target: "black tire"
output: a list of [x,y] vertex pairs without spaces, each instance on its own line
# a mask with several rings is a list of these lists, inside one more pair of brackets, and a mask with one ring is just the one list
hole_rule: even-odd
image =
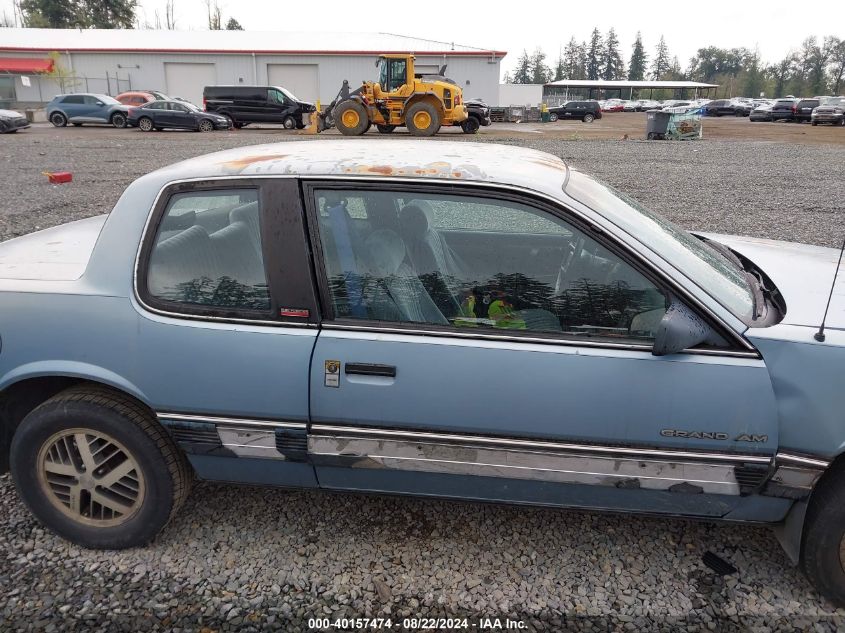
[[[152,541],[183,504],[190,491],[192,472],[187,461],[170,436],[157,422],[152,412],[128,396],[106,387],[80,386],[63,391],[37,407],[24,418],[12,439],[10,467],[19,495],[39,521],[62,537],[83,547],[103,549],[120,549],[145,545]],[[46,490],[39,472],[40,456],[56,435],[73,429],[104,435],[122,445],[137,466],[136,470],[143,482],[143,495],[138,497],[137,507],[117,525],[96,525],[96,518],[73,518],[73,511],[61,509],[60,498]],[[98,462],[96,469],[88,476],[84,468],[76,468],[77,478],[89,478],[94,481],[109,459]],[[71,460],[71,468],[79,461],[77,452],[77,460]]]
[[469,116],[467,119],[460,124],[462,129],[465,134],[473,134],[477,133],[480,128],[480,124],[477,118],[473,116]]
[[[420,101],[413,104],[408,108],[405,118],[406,126],[412,136],[429,137],[435,135],[440,128],[441,124],[441,117],[436,107],[428,101]],[[417,125],[414,121],[415,117],[422,114],[423,113],[428,114],[428,124],[424,127]]]
[[292,130],[296,128],[296,121],[292,116],[288,116],[284,118],[282,123],[283,127],[288,130]]
[[549,116],[549,121],[552,122],[556,122],[558,119],[559,118],[557,113],[550,113]]
[[377,124],[376,126],[379,133],[384,134],[391,134],[396,129],[396,125],[381,125]]
[[654,140],[657,138],[657,134],[651,132],[647,134],[647,140]]
[[845,564],[840,553],[840,549],[845,533],[845,463],[834,464],[823,476],[812,493],[807,510],[802,537],[801,558],[800,563],[803,571],[819,592],[839,607],[845,606]]
[[590,113],[586,113],[582,119],[582,121],[586,123],[590,123],[594,121],[595,120],[595,116]]
[[56,127],[65,127],[68,122],[67,117],[63,113],[59,112],[55,112],[50,115],[50,122]]
[[198,132],[210,132],[214,131],[214,125],[212,121],[208,119],[202,119],[198,125]]
[[145,132],[149,132],[155,129],[161,129],[159,128],[155,128],[153,121],[150,117],[145,116],[138,119],[138,127],[140,131]]
[[811,126],[817,126],[817,122],[815,121],[811,121]]
[[841,120],[840,118],[839,124],[841,127],[845,127],[845,117],[844,116]]
[[8,132],[8,128],[6,123],[2,121],[0,121],[0,134],[4,134]]
[[113,127],[121,129],[127,127],[127,116],[120,112],[113,114],[110,119],[110,123],[114,126]]
[[72,125],[75,127],[82,127],[83,124],[81,123],[73,123]]
[[348,100],[342,102],[335,107],[333,114],[336,128],[344,135],[349,136],[359,136],[365,133],[370,122],[366,108],[360,103],[354,100]]

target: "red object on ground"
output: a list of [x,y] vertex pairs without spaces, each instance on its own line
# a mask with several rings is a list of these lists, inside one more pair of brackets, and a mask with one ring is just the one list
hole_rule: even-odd
[[12,73],[48,73],[53,71],[54,67],[54,61],[50,58],[45,59],[29,58],[0,58],[0,71]]
[[54,184],[58,184],[67,183],[72,181],[72,173],[65,171],[58,172],[42,172],[47,176],[50,183]]

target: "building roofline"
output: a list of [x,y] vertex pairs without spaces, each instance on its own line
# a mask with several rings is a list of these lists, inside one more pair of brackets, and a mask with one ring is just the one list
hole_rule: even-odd
[[275,54],[296,55],[314,55],[335,56],[342,55],[377,56],[383,54],[412,54],[419,57],[424,56],[464,56],[487,57],[494,56],[502,58],[507,55],[506,51],[481,50],[473,51],[433,51],[385,50],[314,50],[230,49],[193,49],[171,48],[101,48],[79,47],[16,47],[0,46],[0,51],[11,52],[59,52],[104,53],[150,53],[215,54],[219,55],[230,54],[250,54],[271,55]]

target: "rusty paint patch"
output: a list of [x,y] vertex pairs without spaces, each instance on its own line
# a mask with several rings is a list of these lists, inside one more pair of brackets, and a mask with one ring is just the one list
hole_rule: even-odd
[[228,167],[241,170],[253,164],[261,162],[284,159],[290,155],[288,154],[270,154],[268,155],[261,155],[249,156],[233,160],[225,161],[221,164]]

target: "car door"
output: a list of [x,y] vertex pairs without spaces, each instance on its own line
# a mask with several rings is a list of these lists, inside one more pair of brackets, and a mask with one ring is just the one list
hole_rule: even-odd
[[149,221],[138,260],[136,278],[137,340],[145,341],[143,347],[131,350],[138,387],[147,394],[158,417],[187,453],[200,478],[284,485],[316,485],[313,470],[305,461],[305,436],[308,417],[308,367],[316,335],[316,310],[296,179],[233,179],[175,183],[163,191]]
[[109,114],[109,106],[97,96],[87,95],[84,97],[86,109],[85,117],[89,122],[103,123],[108,122]]
[[176,128],[185,129],[194,129],[197,127],[195,119],[188,109],[183,105],[172,102],[168,104],[168,109],[167,114],[171,121],[171,125]]
[[511,192],[460,186],[429,187],[332,182],[308,184],[305,190],[315,248],[326,318],[316,345],[311,368],[311,420],[309,449],[321,486],[592,507],[610,507],[706,516],[724,516],[742,506],[749,485],[764,477],[778,442],[774,398],[766,367],[756,354],[737,349],[727,332],[709,347],[665,356],[652,355],[652,341],[674,291],[604,233],[595,232],[567,210]]

